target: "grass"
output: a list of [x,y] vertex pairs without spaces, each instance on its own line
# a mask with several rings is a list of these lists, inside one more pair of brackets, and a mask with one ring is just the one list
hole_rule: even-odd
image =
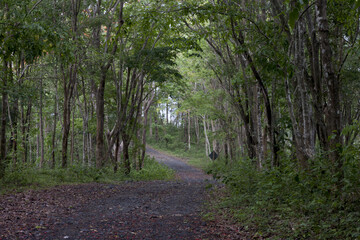
[[8,169],[4,177],[0,181],[0,194],[12,192],[20,192],[29,189],[33,189],[46,188],[60,185],[84,183],[96,182],[101,183],[117,183],[130,180],[135,181],[167,180],[174,179],[174,171],[150,158],[146,157],[143,170],[138,171],[132,170],[130,174],[126,175],[120,170],[116,173],[114,173],[111,167],[101,169],[97,169],[92,167],[85,167],[73,165],[65,169],[59,168],[52,169],[46,168],[40,169],[34,166],[26,165],[19,166],[15,169]]

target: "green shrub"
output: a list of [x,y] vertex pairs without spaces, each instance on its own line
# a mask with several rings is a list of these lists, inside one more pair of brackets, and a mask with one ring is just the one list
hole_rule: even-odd
[[164,165],[157,162],[156,162],[154,158],[152,158],[146,157],[144,161],[144,168],[139,171],[133,171],[131,172],[129,177],[134,180],[142,181],[147,180],[169,180],[174,178],[174,171],[170,169]]
[[221,206],[228,208],[232,215],[245,226],[257,230],[257,236],[280,239],[355,239],[360,237],[360,229],[359,225],[360,219],[360,179],[359,152],[351,146],[351,150],[345,149],[342,156],[344,160],[343,167],[344,173],[343,179],[323,154],[318,156],[309,163],[308,171],[300,171],[297,164],[290,160],[283,160],[283,165],[278,168],[259,171],[253,165],[250,160],[243,160],[231,163],[227,165],[220,161],[214,162],[208,170],[213,176],[221,179],[228,187],[230,195],[222,201]]

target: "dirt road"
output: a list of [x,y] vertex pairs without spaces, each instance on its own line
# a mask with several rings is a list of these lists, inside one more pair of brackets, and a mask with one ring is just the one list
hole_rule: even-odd
[[217,231],[214,223],[205,222],[201,217],[201,213],[206,196],[206,187],[209,183],[210,177],[190,166],[180,159],[160,153],[150,148],[147,153],[176,171],[177,180],[173,181],[129,182],[117,185],[105,184],[86,184],[70,186],[61,186],[52,189],[37,191],[31,191],[14,195],[0,196],[0,239],[233,239],[235,235],[225,232],[222,228]]

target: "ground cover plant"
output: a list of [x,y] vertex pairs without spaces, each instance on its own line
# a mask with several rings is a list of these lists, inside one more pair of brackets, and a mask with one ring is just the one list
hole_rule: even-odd
[[164,180],[169,180],[174,179],[174,171],[157,162],[153,158],[147,157],[145,158],[144,167],[138,171],[132,171],[130,175],[118,170],[115,174],[111,167],[103,168],[99,170],[94,167],[87,167],[76,165],[71,166],[65,169],[61,168],[57,168],[53,169],[49,168],[43,168],[39,169],[37,166],[25,165],[21,165],[14,169],[8,170],[5,175],[0,181],[0,193],[17,192],[29,189],[36,189],[47,188],[62,185],[97,182],[98,183],[111,183],[118,184],[125,181],[141,181]]
[[296,165],[292,161],[286,162],[279,168],[260,172],[246,159],[227,164],[223,161],[214,162],[207,171],[225,183],[229,187],[222,201],[216,203],[215,207],[224,218],[230,218],[249,229],[255,229],[256,236],[267,238],[282,239],[357,239],[360,233],[360,229],[358,224],[360,215],[359,203],[360,183],[358,177],[360,173],[359,167],[358,148],[344,163],[345,172],[341,181],[331,165],[324,161],[322,155],[310,162],[310,168],[306,171],[298,171]]

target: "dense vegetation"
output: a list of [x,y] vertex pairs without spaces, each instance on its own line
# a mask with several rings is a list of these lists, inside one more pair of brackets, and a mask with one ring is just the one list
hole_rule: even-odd
[[206,167],[210,161],[207,157],[213,150],[221,156],[206,169],[227,184],[230,196],[221,203],[231,209],[230,215],[262,236],[275,236],[285,238],[359,238],[360,231],[356,223],[360,220],[359,103],[359,22],[360,0],[322,0],[309,1],[285,0],[176,1],[72,0],[29,0],[21,1],[5,0],[0,3],[1,122],[0,137],[0,177],[5,185],[11,183],[12,176],[19,176],[19,169],[32,168],[40,173],[48,171],[73,171],[74,166],[110,175],[109,167],[127,176],[145,167],[146,140],[167,150],[185,152],[189,156],[196,154],[196,165]]

